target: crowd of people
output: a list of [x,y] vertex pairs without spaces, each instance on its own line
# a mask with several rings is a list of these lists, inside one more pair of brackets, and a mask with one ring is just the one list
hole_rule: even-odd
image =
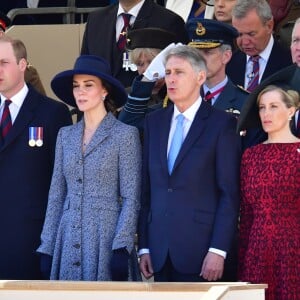
[[[4,13],[0,15],[0,185],[2,191],[0,203],[0,217],[2,244],[0,252],[0,279],[118,281],[137,280],[134,265],[138,264],[144,278],[160,282],[242,281],[268,284],[266,300],[297,300],[300,288],[300,18],[295,19],[289,49],[274,37],[274,18],[270,4],[265,0],[187,1],[183,17],[176,9],[182,7],[183,1],[166,1],[166,8],[150,0],[121,0],[91,13],[87,21],[80,54],[72,69],[62,71],[52,77],[51,88],[60,101],[47,98],[37,72],[27,61],[26,47],[21,40],[11,38],[4,33],[11,22]],[[69,107],[73,107],[80,117],[73,123]],[[33,68],[38,85],[28,75]]]

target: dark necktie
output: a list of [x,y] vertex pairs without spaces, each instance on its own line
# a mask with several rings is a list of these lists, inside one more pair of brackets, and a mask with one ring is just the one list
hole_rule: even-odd
[[255,55],[255,56],[250,57],[250,59],[252,62],[252,67],[253,65],[252,72],[250,75],[247,76],[250,77],[250,79],[248,83],[247,89],[250,93],[251,92],[255,89],[259,82],[259,60],[260,56],[259,55]]
[[213,97],[209,97],[212,95],[210,91],[207,91],[204,97],[204,99],[208,104],[212,105],[212,103],[211,102]]
[[12,101],[8,99],[4,101],[6,102],[5,103],[1,119],[0,123],[2,138],[4,139],[11,128],[12,126],[11,116],[10,114],[9,105],[10,105]]
[[131,14],[122,13],[122,15],[124,23],[123,27],[120,33],[119,38],[117,42],[118,49],[120,50],[124,50],[126,43],[126,36],[127,30],[130,24],[130,22]]

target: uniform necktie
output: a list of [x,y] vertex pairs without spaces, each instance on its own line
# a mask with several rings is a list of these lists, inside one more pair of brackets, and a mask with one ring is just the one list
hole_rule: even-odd
[[173,169],[174,164],[181,147],[184,138],[183,131],[183,125],[185,117],[181,114],[179,114],[176,118],[177,122],[173,137],[171,143],[168,156],[168,168],[169,174],[171,174]]
[[210,91],[207,91],[204,97],[204,99],[207,103],[211,105],[212,103],[211,102],[213,97],[210,97],[211,93]]
[[3,111],[0,123],[2,138],[4,139],[11,128],[12,126],[11,116],[10,114],[9,105],[10,105],[12,101],[6,98]]
[[252,63],[252,71],[250,79],[248,83],[247,89],[250,93],[251,92],[255,89],[259,82],[259,60],[260,56],[258,55],[254,55],[256,56],[251,56],[250,59]]
[[119,38],[117,42],[118,49],[120,50],[124,50],[126,43],[126,36],[127,30],[130,24],[130,22],[131,14],[122,13],[123,20],[124,24],[119,36]]

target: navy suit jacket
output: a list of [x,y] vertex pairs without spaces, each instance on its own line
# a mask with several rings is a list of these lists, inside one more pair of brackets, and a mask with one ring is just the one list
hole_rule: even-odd
[[[287,48],[283,46],[275,40],[271,53],[264,72],[261,79],[261,82],[271,75],[280,70],[292,64],[292,60],[290,52]],[[233,55],[226,67],[226,73],[230,78],[234,84],[244,86],[244,82],[246,69],[246,63],[247,57],[245,53],[239,50],[237,50]]]
[[[82,45],[81,54],[88,54],[97,55],[106,59],[110,63],[113,75],[123,83],[125,87],[130,86],[137,72],[125,71],[122,67],[123,51],[121,51],[117,48],[116,37],[116,29],[115,31],[118,8],[118,4],[114,4],[100,9],[91,13],[90,14],[87,22]],[[175,33],[181,43],[187,43],[189,39],[185,28],[185,24],[182,18],[173,12],[155,3],[151,0],[146,0],[140,10],[132,28],[133,29],[152,27],[158,27]]]
[[200,273],[203,260],[210,246],[225,251],[229,251],[236,230],[239,205],[239,177],[240,155],[240,140],[236,132],[236,119],[229,114],[214,108],[206,103],[202,102],[176,160],[172,174],[168,175],[167,158],[167,146],[171,120],[173,113],[173,104],[165,109],[161,109],[147,115],[145,120],[142,189],[142,205],[138,227],[139,249],[149,248],[154,270],[156,272],[160,270],[165,262],[168,252],[177,271],[184,273]]
[[[0,189],[1,193],[0,210],[0,279],[20,279],[27,280],[42,279],[40,272],[39,259],[35,252],[40,243],[40,236],[43,225],[54,161],[56,138],[59,128],[71,124],[72,120],[67,106],[62,103],[43,96],[29,86],[29,91],[13,125],[6,138],[4,143],[0,143]],[[43,145],[39,147],[30,147],[28,143],[29,139],[29,127],[43,127]]]

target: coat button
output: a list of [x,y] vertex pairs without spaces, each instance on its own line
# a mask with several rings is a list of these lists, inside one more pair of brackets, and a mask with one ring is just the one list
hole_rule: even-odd
[[81,248],[80,247],[80,244],[74,244],[73,247],[77,249]]
[[168,192],[173,192],[173,189],[169,188],[168,187]]
[[78,261],[74,263],[73,264],[73,265],[78,267],[82,264]]
[[77,182],[81,184],[82,183],[82,179],[80,178],[76,180],[78,181]]

